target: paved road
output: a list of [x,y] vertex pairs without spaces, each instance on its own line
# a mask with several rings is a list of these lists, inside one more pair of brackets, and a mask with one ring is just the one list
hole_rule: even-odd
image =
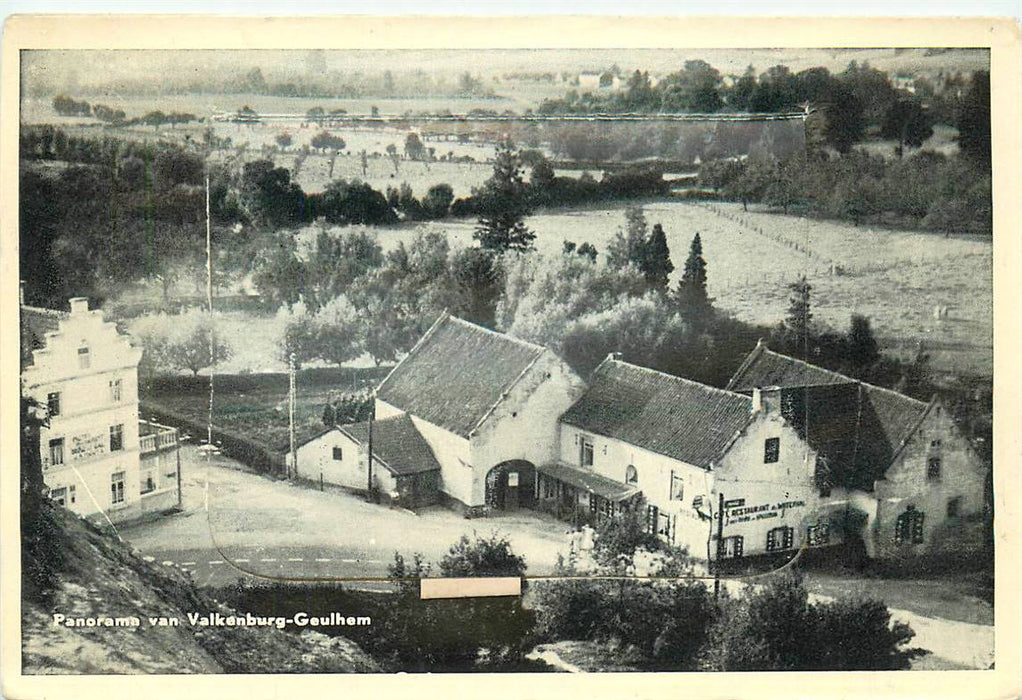
[[163,549],[144,555],[148,560],[165,565],[178,567],[190,573],[197,584],[203,586],[223,586],[242,579],[249,582],[268,581],[292,581],[306,583],[316,581],[338,581],[353,588],[377,590],[388,589],[390,585],[385,582],[389,561],[380,558],[381,554],[363,550],[357,551],[350,548],[299,547],[227,546],[218,551],[207,547],[197,548]]

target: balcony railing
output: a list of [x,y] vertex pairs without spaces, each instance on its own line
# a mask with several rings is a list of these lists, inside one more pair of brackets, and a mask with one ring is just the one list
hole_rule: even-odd
[[177,448],[179,440],[178,429],[161,425],[147,421],[139,420],[140,454],[144,455],[170,448]]

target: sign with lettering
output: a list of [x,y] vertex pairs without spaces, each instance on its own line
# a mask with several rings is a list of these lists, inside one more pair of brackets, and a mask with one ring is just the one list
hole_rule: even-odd
[[724,508],[734,508],[742,506],[745,504],[745,499],[732,499],[724,501]]
[[517,487],[519,484],[519,472],[509,472],[507,476],[508,476],[508,487]]
[[71,443],[71,458],[74,460],[88,459],[103,454],[106,450],[106,435],[103,433],[95,434],[84,434],[73,436]]
[[726,512],[727,523],[738,523],[779,517],[787,509],[805,507],[805,501],[801,500],[787,501],[770,504],[763,504],[752,506],[731,508]]

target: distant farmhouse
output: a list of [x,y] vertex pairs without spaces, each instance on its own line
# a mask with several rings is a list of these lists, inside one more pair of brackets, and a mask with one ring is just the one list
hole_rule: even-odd
[[852,537],[863,540],[869,556],[884,558],[973,550],[982,547],[986,468],[936,399],[928,404],[774,353],[759,345],[744,362],[725,391],[607,357],[586,384],[549,350],[444,314],[378,388],[371,433],[367,423],[327,428],[299,448],[299,472],[360,491],[371,487],[387,500],[413,507],[440,502],[472,516],[521,508],[540,509],[576,523],[594,523],[639,509],[648,531],[702,559],[735,558],[841,544]]
[[23,395],[34,398],[45,409],[48,423],[41,431],[42,474],[51,498],[79,515],[110,522],[119,522],[172,509],[180,505],[180,469],[178,431],[138,419],[138,366],[143,351],[132,346],[98,310],[90,311],[86,298],[70,299],[70,313],[21,305],[21,378]]

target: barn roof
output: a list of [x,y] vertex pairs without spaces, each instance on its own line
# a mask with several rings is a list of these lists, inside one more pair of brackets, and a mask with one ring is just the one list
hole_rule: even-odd
[[467,438],[483,422],[516,382],[533,364],[544,351],[543,347],[483,328],[445,313],[382,383],[377,390],[378,398],[399,409]]
[[[373,454],[388,470],[397,475],[407,475],[439,470],[440,466],[433,452],[407,414],[373,421]],[[367,421],[348,425],[338,426],[339,430],[360,444],[367,445],[369,438],[369,426]]]
[[770,350],[761,341],[745,359],[727,385],[728,390],[740,392],[750,391],[754,388],[774,387],[778,388],[835,385],[845,384],[856,381],[840,374]]
[[757,388],[778,387],[781,391],[783,416],[827,463],[834,485],[871,491],[876,480],[882,478],[898,452],[920,424],[930,405],[894,391],[871,385],[769,350],[761,344],[751,352],[729,383],[728,389],[745,392]]
[[727,450],[735,437],[752,419],[752,403],[749,397],[609,358],[595,370],[588,390],[562,417],[562,422],[590,432],[620,440],[699,467],[708,468]]

